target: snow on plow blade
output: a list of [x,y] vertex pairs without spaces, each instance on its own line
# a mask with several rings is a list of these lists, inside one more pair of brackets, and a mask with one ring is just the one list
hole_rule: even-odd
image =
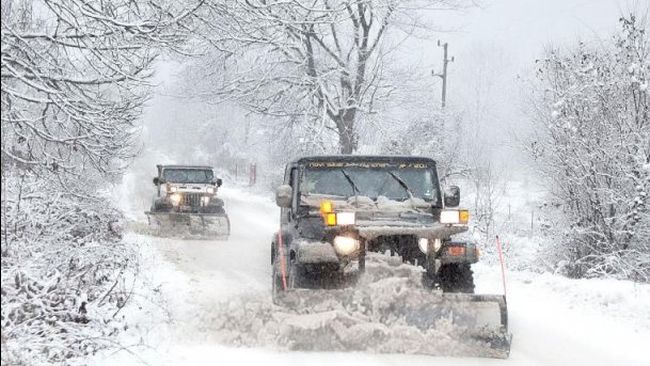
[[[367,293],[364,289],[354,288],[335,290],[294,289],[286,291],[276,303],[288,311],[281,319],[286,333],[293,341],[291,348],[296,350],[337,351],[367,351],[424,354],[440,356],[503,358],[509,357],[511,337],[507,329],[507,308],[505,297],[499,295],[448,294],[422,289],[401,289],[399,293],[388,291],[387,295],[393,297],[389,301],[373,291]],[[312,343],[313,338],[344,339],[337,346],[324,342]],[[355,334],[341,335],[339,328],[343,326]]]
[[[273,316],[281,324],[284,331],[278,343],[288,345],[290,349],[328,351],[365,351],[385,353],[410,353],[443,356],[456,356],[505,358],[509,356],[511,336],[508,332],[508,314],[505,296],[481,294],[449,293],[425,288],[422,283],[423,268],[403,263],[402,259],[368,252],[365,274],[355,279],[355,273],[350,277],[352,281],[343,280],[344,287],[335,285],[335,289],[320,289],[308,285],[311,281],[304,281],[309,288],[297,288],[277,292],[273,301],[282,309]],[[328,278],[315,274],[322,284],[328,282]],[[333,282],[340,282],[340,278],[332,277]]]
[[214,330],[219,342],[235,346],[266,347],[301,351],[395,353],[447,356],[508,358],[511,338],[507,331],[507,310],[504,295],[447,294],[422,286],[422,268],[402,263],[402,259],[368,252],[365,274],[346,272],[350,277],[329,276],[313,273],[315,282],[307,281],[301,283],[310,288],[279,289],[271,291],[273,301],[269,301],[268,294],[255,294],[230,299],[225,303],[216,306],[209,327]]
[[192,237],[207,238],[226,239],[230,233],[230,225],[228,216],[224,214],[204,213],[164,212],[155,212],[147,211],[146,214],[148,218],[149,226],[155,235],[170,237],[181,237],[194,238]]
[[475,356],[499,358],[508,358],[510,350],[511,336],[508,332],[508,318],[506,298],[502,295],[472,294],[442,294],[440,301],[434,300],[434,304],[422,304],[406,311],[413,311],[413,324],[421,324],[422,329],[428,326],[435,327],[435,323],[441,319],[447,319],[451,321],[461,338],[467,337],[467,344],[475,343],[477,346]]

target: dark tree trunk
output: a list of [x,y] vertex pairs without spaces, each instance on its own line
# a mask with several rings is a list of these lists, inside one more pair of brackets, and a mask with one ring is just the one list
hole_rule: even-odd
[[343,111],[339,114],[339,118],[337,122],[337,126],[339,137],[340,154],[350,154],[357,150],[358,144],[358,137],[354,127],[356,114],[356,108],[351,108]]

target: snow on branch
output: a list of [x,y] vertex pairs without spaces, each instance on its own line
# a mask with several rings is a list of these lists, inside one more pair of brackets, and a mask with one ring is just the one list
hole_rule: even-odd
[[292,123],[299,115],[308,123],[316,126],[327,124],[327,131],[335,131],[341,153],[351,153],[359,148],[359,121],[366,115],[371,114],[382,98],[388,98],[392,89],[382,72],[390,61],[387,57],[397,33],[410,32],[420,27],[416,11],[437,6],[457,8],[468,2],[436,0],[426,1],[368,0],[338,1],[318,0],[307,4],[302,1],[213,1],[195,16],[205,29],[202,33],[209,48],[208,56],[186,68],[186,93],[210,100],[236,100],[251,111]]
[[552,50],[539,62],[538,79],[539,86],[533,111],[538,131],[529,148],[547,182],[553,197],[552,206],[558,208],[562,215],[551,224],[558,233],[553,240],[561,245],[558,251],[565,271],[575,277],[612,275],[648,282],[650,278],[650,208],[648,201],[650,186],[650,97],[647,87],[650,77],[650,45],[647,35],[647,25],[633,16],[621,19],[622,28],[614,43],[605,49],[595,49],[583,43],[568,51]]

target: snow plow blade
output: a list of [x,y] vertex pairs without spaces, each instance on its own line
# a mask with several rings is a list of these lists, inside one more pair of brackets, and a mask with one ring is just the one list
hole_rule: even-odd
[[509,357],[512,336],[508,332],[508,314],[506,298],[502,295],[472,294],[442,294],[442,300],[437,307],[422,307],[414,309],[417,314],[415,321],[423,321],[422,326],[435,326],[436,319],[449,319],[460,332],[460,337],[467,337],[467,344],[477,343],[476,356],[505,359]]
[[230,224],[228,216],[222,213],[196,213],[174,212],[154,212],[148,211],[144,213],[147,215],[149,227],[154,235],[169,237],[198,238],[207,239],[219,239],[223,240],[227,239],[230,233]]
[[[509,357],[512,336],[508,333],[508,313],[506,297],[501,295],[458,293],[445,293],[427,288],[422,283],[422,270],[418,267],[402,263],[401,259],[372,253],[367,257],[366,272],[360,277],[340,280],[335,277],[316,275],[320,283],[311,283],[312,275],[301,278],[300,284],[286,290],[279,289],[272,291],[273,301],[280,309],[284,331],[282,341],[297,350],[334,351],[365,351],[385,353],[413,353],[439,356],[505,358]],[[324,282],[341,282],[342,286],[323,286]],[[305,343],[315,338],[328,341]]]
[[[416,296],[400,297],[389,303],[380,298],[372,298],[353,288],[339,290],[326,290],[294,289],[286,291],[275,299],[275,304],[280,306],[289,314],[285,323],[285,334],[290,333],[294,349],[299,350],[332,351],[368,351],[424,354],[438,356],[495,358],[504,359],[509,357],[512,336],[507,331],[507,306],[504,295],[442,294],[428,292],[428,296]],[[322,319],[330,318],[332,323],[340,322],[351,329],[373,329],[376,333],[369,345],[350,344],[341,346],[341,342],[331,350],[322,344],[317,348],[300,346],[300,339],[312,339],[315,332],[324,338],[338,338],[338,330],[339,324],[326,324]],[[372,342],[390,342],[390,338],[407,346],[383,345],[373,345]],[[321,323],[317,329],[305,329],[304,324],[313,324],[315,319]]]

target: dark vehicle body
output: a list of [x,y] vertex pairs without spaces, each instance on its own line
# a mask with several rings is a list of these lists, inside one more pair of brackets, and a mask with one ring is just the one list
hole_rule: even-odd
[[[459,193],[458,187],[450,187],[451,194],[443,195],[438,179],[435,161],[429,158],[408,156],[305,156],[288,164],[284,176],[284,184],[278,189],[276,200],[281,209],[281,232],[273,238],[271,257],[274,267],[274,290],[281,288],[279,258],[282,251],[290,286],[301,287],[306,278],[337,278],[355,263],[360,274],[365,270],[365,254],[370,251],[400,255],[404,261],[424,267],[423,283],[432,288],[440,288],[446,292],[473,292],[474,286],[470,265],[478,261],[478,251],[473,243],[452,240],[452,235],[467,231],[467,223],[441,223],[441,214],[458,213]],[[327,223],[327,215],[341,216],[346,222]],[[329,210],[333,213],[323,213],[323,204]]]
[[[508,358],[512,336],[508,332],[507,305],[505,295],[475,294],[471,264],[478,262],[478,251],[474,243],[453,239],[454,235],[468,230],[469,212],[458,208],[461,194],[457,186],[449,186],[443,195],[438,178],[435,161],[424,157],[402,156],[313,156],[297,159],[286,166],[283,184],[276,190],[276,202],[281,208],[280,229],[273,239],[271,247],[272,277],[272,295],[274,303],[301,311],[303,307],[321,299],[328,301],[358,299],[368,311],[368,316],[384,319],[397,319],[420,329],[435,329],[439,323],[461,327],[458,333],[448,332],[447,336],[467,343],[467,354],[501,358]],[[374,306],[363,290],[375,291],[388,283],[373,287],[376,283],[361,282],[360,286],[349,287],[365,272],[368,251],[397,254],[405,261],[422,267],[422,285],[414,292],[406,291],[414,284],[400,278],[396,271],[389,282],[396,285],[395,303]],[[377,267],[377,260],[388,259],[380,255],[370,255],[368,259],[368,280],[379,269],[386,271],[386,267]],[[334,289],[328,295],[319,289]],[[391,269],[384,272],[391,277]]]

